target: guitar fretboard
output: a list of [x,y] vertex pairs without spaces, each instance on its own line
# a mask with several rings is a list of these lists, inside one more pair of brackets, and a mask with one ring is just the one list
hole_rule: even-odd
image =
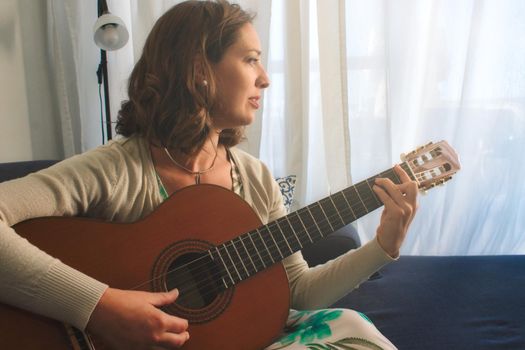
[[[243,280],[248,278],[300,250],[306,246],[318,241],[361,217],[382,206],[381,202],[372,189],[375,179],[379,177],[388,178],[398,185],[400,180],[392,168],[309,205],[255,230],[239,236],[208,251],[213,260],[223,268],[222,283],[224,287],[228,288]],[[401,167],[410,175],[411,171],[406,163],[402,163]]]

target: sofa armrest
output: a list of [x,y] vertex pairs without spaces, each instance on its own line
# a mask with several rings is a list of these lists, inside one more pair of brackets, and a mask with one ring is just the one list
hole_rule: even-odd
[[329,235],[325,238],[307,247],[303,248],[302,253],[304,258],[311,267],[324,263],[341,255],[352,249],[358,248],[361,244],[357,231],[353,225],[349,224]]
[[27,175],[30,173],[35,172],[48,167],[58,162],[58,160],[36,160],[34,161],[27,161],[4,163],[0,163],[0,182],[2,182],[22,177]]

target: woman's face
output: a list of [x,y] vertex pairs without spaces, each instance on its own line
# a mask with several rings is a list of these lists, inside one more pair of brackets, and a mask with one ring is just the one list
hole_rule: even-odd
[[259,38],[252,24],[248,23],[239,29],[237,41],[226,50],[220,62],[213,65],[217,86],[217,103],[210,113],[215,127],[221,130],[247,125],[253,122],[256,110],[260,108],[261,104],[262,90],[269,86],[269,79],[260,61],[261,49]]

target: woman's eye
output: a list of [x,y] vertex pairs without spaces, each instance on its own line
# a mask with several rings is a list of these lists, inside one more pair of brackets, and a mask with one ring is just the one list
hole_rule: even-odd
[[252,58],[248,58],[248,63],[252,64],[253,65],[259,62],[259,59],[258,58],[250,57]]

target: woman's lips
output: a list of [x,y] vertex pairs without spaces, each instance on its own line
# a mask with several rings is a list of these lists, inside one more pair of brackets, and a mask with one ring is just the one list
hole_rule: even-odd
[[256,96],[257,97],[251,97],[249,98],[249,102],[252,106],[253,108],[258,109],[259,109],[260,105],[260,102],[259,104],[260,97]]

